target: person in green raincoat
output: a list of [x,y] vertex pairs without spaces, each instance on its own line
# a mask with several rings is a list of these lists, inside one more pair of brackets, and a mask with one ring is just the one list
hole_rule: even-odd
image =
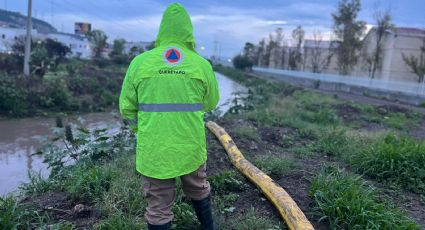
[[169,229],[174,216],[171,210],[176,194],[176,178],[180,177],[185,195],[191,199],[197,216],[204,229],[214,229],[211,205],[210,186],[206,178],[206,142],[204,122],[204,113],[212,110],[216,107],[219,100],[219,93],[216,78],[209,62],[196,53],[191,19],[181,4],[173,3],[165,10],[155,44],[155,48],[134,58],[129,67],[123,83],[119,101],[120,112],[125,122],[137,136],[136,170],[143,175],[144,191],[148,204],[145,214],[149,229]]

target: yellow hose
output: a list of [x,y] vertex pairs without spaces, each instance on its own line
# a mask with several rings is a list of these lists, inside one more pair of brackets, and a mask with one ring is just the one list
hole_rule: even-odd
[[214,122],[209,121],[206,125],[211,132],[217,137],[226,150],[233,165],[243,174],[262,190],[265,195],[274,205],[278,210],[290,229],[295,230],[309,230],[314,229],[311,224],[300,209],[295,202],[285,190],[279,186],[268,176],[248,161],[246,160],[233,141],[223,128],[218,125]]

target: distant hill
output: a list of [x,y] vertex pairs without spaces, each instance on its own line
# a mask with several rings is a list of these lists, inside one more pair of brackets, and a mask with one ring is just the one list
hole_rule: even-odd
[[[0,9],[0,25],[15,28],[26,28],[26,16],[21,14],[17,12],[8,11]],[[41,33],[48,33],[57,32],[57,31],[53,26],[46,22],[39,19],[37,19],[33,17],[32,21],[34,30],[35,29]]]

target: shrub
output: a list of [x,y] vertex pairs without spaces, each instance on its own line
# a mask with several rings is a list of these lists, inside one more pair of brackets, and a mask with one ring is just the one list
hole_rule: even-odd
[[215,195],[219,195],[226,194],[230,192],[238,192],[242,191],[246,188],[244,183],[244,179],[237,172],[233,171],[224,171],[219,174],[209,177],[208,179],[211,184],[212,191],[213,191]]
[[314,213],[319,216],[321,220],[329,221],[331,229],[419,229],[419,226],[398,209],[389,203],[384,203],[379,200],[379,196],[376,190],[371,186],[367,184],[359,177],[352,176],[332,166],[324,166],[319,173],[313,180],[310,189],[309,194],[315,201],[313,209]]
[[418,191],[425,194],[425,141],[418,141],[410,137],[398,137],[394,134],[388,134],[386,137],[355,155],[352,159],[353,166],[360,172],[380,181],[384,181],[397,184],[401,187],[409,190]]
[[253,61],[248,58],[248,57],[240,55],[238,55],[234,57],[232,61],[234,66],[236,69],[245,70],[251,70],[254,64]]
[[111,169],[97,166],[86,167],[82,166],[77,166],[76,170],[72,170],[72,174],[69,174],[65,177],[67,190],[73,199],[77,200],[92,201],[103,197],[104,193],[108,192],[111,187],[111,181],[116,177],[117,173]]
[[3,115],[7,115],[18,116],[24,115],[26,112],[26,108],[27,106],[25,101],[26,93],[21,89],[23,88],[17,86],[16,80],[12,77],[5,75],[0,75],[0,110]]

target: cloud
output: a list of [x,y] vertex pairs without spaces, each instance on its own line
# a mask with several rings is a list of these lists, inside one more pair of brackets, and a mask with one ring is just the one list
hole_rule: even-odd
[[[329,25],[324,25],[328,20],[331,15],[325,16],[331,11],[330,7],[323,4],[300,3],[296,5],[294,4],[279,8],[267,8],[247,9],[234,7],[218,6],[211,6],[201,9],[197,8],[188,10],[191,15],[195,33],[195,37],[199,46],[204,46],[203,54],[207,56],[211,55],[221,47],[221,52],[223,56],[230,57],[239,52],[240,52],[245,42],[249,42],[256,43],[278,27],[283,27],[288,39],[293,28],[298,25],[304,25],[308,35],[313,30],[329,31]],[[81,13],[77,14],[65,13],[56,15],[57,21],[67,22],[86,21],[92,23],[92,28],[101,29],[107,33],[111,40],[119,37],[135,41],[151,41],[155,39],[162,16],[162,13],[159,8],[156,12],[148,14],[137,14],[121,15],[120,20],[112,19],[116,17],[102,17]],[[65,30],[69,32],[73,30],[73,23],[70,23],[65,26]],[[298,16],[313,14],[313,18]]]
[[274,20],[272,21],[267,21],[267,24],[272,25],[285,25],[289,23],[287,21],[279,20]]

